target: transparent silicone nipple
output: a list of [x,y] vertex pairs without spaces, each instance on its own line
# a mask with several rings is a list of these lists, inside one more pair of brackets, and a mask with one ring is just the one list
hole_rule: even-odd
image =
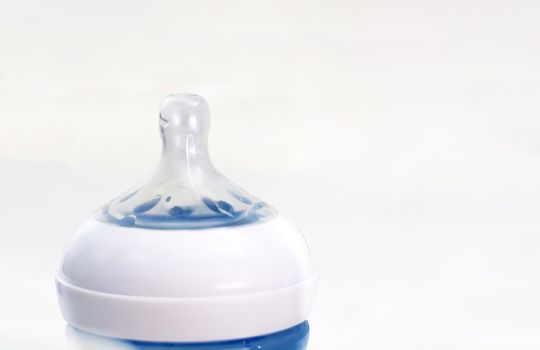
[[152,177],[140,186],[115,199],[96,213],[96,219],[125,226],[167,229],[192,229],[239,225],[257,222],[274,216],[277,212],[272,207],[249,194],[218,172],[213,165],[208,154],[207,140],[210,123],[210,115],[208,103],[201,96],[190,94],[177,94],[166,97],[161,104],[159,119],[160,130],[163,143],[163,150],[159,164]]

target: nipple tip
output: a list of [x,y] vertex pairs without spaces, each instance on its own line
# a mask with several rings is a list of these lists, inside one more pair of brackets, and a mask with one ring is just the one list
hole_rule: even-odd
[[197,119],[201,122],[205,121],[208,122],[210,117],[210,113],[208,104],[204,98],[196,94],[184,93],[173,94],[164,98],[160,106],[160,115],[161,123],[173,123],[184,124],[180,122],[183,120]]
[[203,109],[208,109],[208,105],[205,99],[199,95],[186,93],[179,94],[173,94],[169,95],[162,100],[160,108],[161,112],[168,112],[176,110],[179,111],[188,111],[193,110],[198,108]]

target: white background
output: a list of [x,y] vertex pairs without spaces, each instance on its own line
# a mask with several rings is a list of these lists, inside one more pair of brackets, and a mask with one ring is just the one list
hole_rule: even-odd
[[536,1],[243,1],[1,1],[0,10],[0,342],[5,349],[61,349],[64,325],[56,305],[53,278],[66,239],[93,210],[150,174],[160,152],[156,110],[162,97],[173,92],[195,92],[208,98],[213,114],[210,147],[215,165],[227,176],[276,207],[306,232],[322,273],[318,305],[313,314],[310,350],[363,349],[540,349],[540,3]]

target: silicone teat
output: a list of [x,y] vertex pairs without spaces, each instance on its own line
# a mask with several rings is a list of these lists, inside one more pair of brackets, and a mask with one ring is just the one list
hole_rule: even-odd
[[160,129],[163,142],[163,149],[161,159],[153,176],[141,186],[115,199],[96,213],[96,219],[125,226],[168,229],[192,229],[239,225],[257,222],[274,216],[277,212],[272,207],[252,196],[218,172],[212,164],[208,154],[207,140],[210,123],[210,115],[208,103],[201,96],[190,94],[177,94],[166,97],[161,104],[159,119]]

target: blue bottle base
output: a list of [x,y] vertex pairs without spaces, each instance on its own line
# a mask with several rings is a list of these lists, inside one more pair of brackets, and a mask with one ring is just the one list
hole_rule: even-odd
[[[267,335],[244,339],[218,342],[196,343],[164,343],[113,339],[95,336],[69,326],[67,330],[67,337],[78,340],[91,337],[93,345],[101,339],[108,344],[111,350],[114,350],[115,344],[120,349],[124,350],[128,349],[133,350],[306,350],[309,336],[309,326],[307,321],[283,331]],[[87,350],[85,346],[78,346],[71,350]],[[71,343],[83,344],[84,342],[77,341]],[[88,348],[89,350],[94,348]]]

